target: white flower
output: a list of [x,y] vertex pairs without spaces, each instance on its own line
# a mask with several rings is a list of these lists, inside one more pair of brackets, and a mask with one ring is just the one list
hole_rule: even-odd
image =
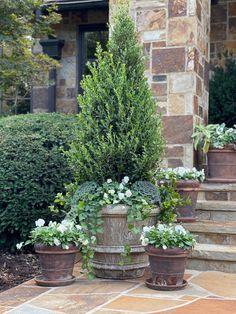
[[112,179],[107,179],[107,183],[109,184],[112,183]]
[[125,194],[127,196],[125,197],[129,197],[128,198],[132,196],[132,192],[129,190],[127,190]]
[[124,189],[124,186],[121,182],[119,185],[119,189],[122,190]]
[[64,233],[66,230],[67,229],[65,225],[61,224],[57,227],[57,229],[58,231],[62,233]]
[[104,193],[103,197],[106,199],[109,197],[107,193]]
[[157,229],[161,232],[165,230],[165,226],[162,224],[158,224]]
[[124,193],[120,193],[119,191],[118,196],[120,200],[124,199],[125,195]]
[[115,190],[113,188],[112,190],[108,190],[108,193],[112,195],[116,194],[115,193]]
[[166,247],[168,246],[164,245],[161,247],[165,250],[168,248]]
[[35,222],[36,227],[41,227],[45,225],[45,223],[44,219],[39,219],[36,221]]
[[185,228],[180,225],[176,225],[175,227],[175,231],[181,234],[186,234],[186,230],[184,229]]
[[114,199],[113,204],[117,204],[121,201],[118,200],[115,200]]
[[54,241],[53,241],[56,246],[58,246],[62,243],[56,238],[54,238]]
[[81,241],[84,246],[88,245],[89,243],[88,239],[83,240]]
[[67,250],[70,248],[68,247],[70,246],[66,245],[63,247]]
[[76,225],[76,227],[78,230],[82,230],[82,229],[81,225]]
[[72,229],[74,226],[74,222],[70,220],[64,219],[61,223],[62,225],[66,227],[66,229]]
[[92,236],[91,239],[91,241],[93,244],[96,243],[96,236]]
[[149,239],[147,238],[143,238],[141,241],[142,246],[147,246],[149,243]]
[[56,225],[58,223],[50,221],[48,225],[50,227],[52,227]]
[[129,177],[127,176],[125,176],[122,181],[122,183],[127,184],[129,181]]
[[16,246],[17,250],[20,250],[22,247],[24,243],[25,242],[19,242],[21,243],[17,243]]

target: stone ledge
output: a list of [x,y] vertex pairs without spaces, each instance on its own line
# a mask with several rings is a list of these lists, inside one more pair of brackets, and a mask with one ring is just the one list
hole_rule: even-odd
[[198,221],[195,223],[184,223],[183,226],[188,230],[191,232],[206,233],[228,234],[236,235],[236,221],[232,222],[230,221],[225,222],[205,221]]
[[196,209],[201,210],[219,211],[225,212],[228,211],[236,211],[236,202],[234,201],[198,201],[196,207]]

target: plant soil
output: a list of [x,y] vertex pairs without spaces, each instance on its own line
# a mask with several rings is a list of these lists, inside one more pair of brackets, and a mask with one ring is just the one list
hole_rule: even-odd
[[18,254],[14,254],[10,253],[6,250],[0,249],[0,293],[8,289],[18,285],[34,277],[39,274],[39,267],[38,258],[33,254],[24,254],[22,253]]

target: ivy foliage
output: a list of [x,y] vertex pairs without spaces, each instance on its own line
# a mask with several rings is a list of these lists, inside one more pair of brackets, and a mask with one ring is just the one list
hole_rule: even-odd
[[60,191],[64,191],[64,183],[72,181],[72,174],[61,148],[67,149],[70,141],[73,141],[74,127],[74,117],[61,114],[30,114],[26,115],[14,116],[0,119],[0,223],[0,246],[14,246],[14,242],[25,241],[36,220],[40,217],[46,220],[50,219],[51,215],[48,206],[54,199],[56,193]]
[[97,61],[89,65],[90,75],[85,76],[82,82],[83,94],[77,98],[81,109],[77,122],[77,137],[67,155],[71,166],[79,183],[88,181],[105,182],[107,178],[120,182],[124,176],[129,176],[132,182],[139,180],[151,180],[162,158],[163,148],[163,138],[161,134],[161,120],[156,109],[156,104],[144,73],[145,67],[145,60],[143,56],[143,51],[138,42],[133,21],[129,14],[129,8],[121,3],[117,8],[113,17],[113,26],[111,26],[111,37],[108,44],[108,51],[104,52],[99,45],[96,53]]
[[222,65],[215,67],[212,78],[210,81],[209,98],[209,123],[214,124],[220,124],[225,123],[227,127],[232,127],[236,122],[236,62],[234,58],[227,53],[226,52],[224,65]]

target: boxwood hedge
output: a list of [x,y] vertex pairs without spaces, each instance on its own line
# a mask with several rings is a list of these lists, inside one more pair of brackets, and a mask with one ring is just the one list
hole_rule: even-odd
[[53,200],[57,192],[63,191],[64,183],[71,181],[72,175],[65,156],[62,151],[62,148],[67,149],[69,142],[74,138],[74,116],[53,113],[53,114],[44,113],[46,114],[31,114],[7,117],[0,119],[0,246],[14,247],[15,243],[21,240],[25,240],[34,224],[34,221],[39,218],[50,219],[51,215],[48,206]]

